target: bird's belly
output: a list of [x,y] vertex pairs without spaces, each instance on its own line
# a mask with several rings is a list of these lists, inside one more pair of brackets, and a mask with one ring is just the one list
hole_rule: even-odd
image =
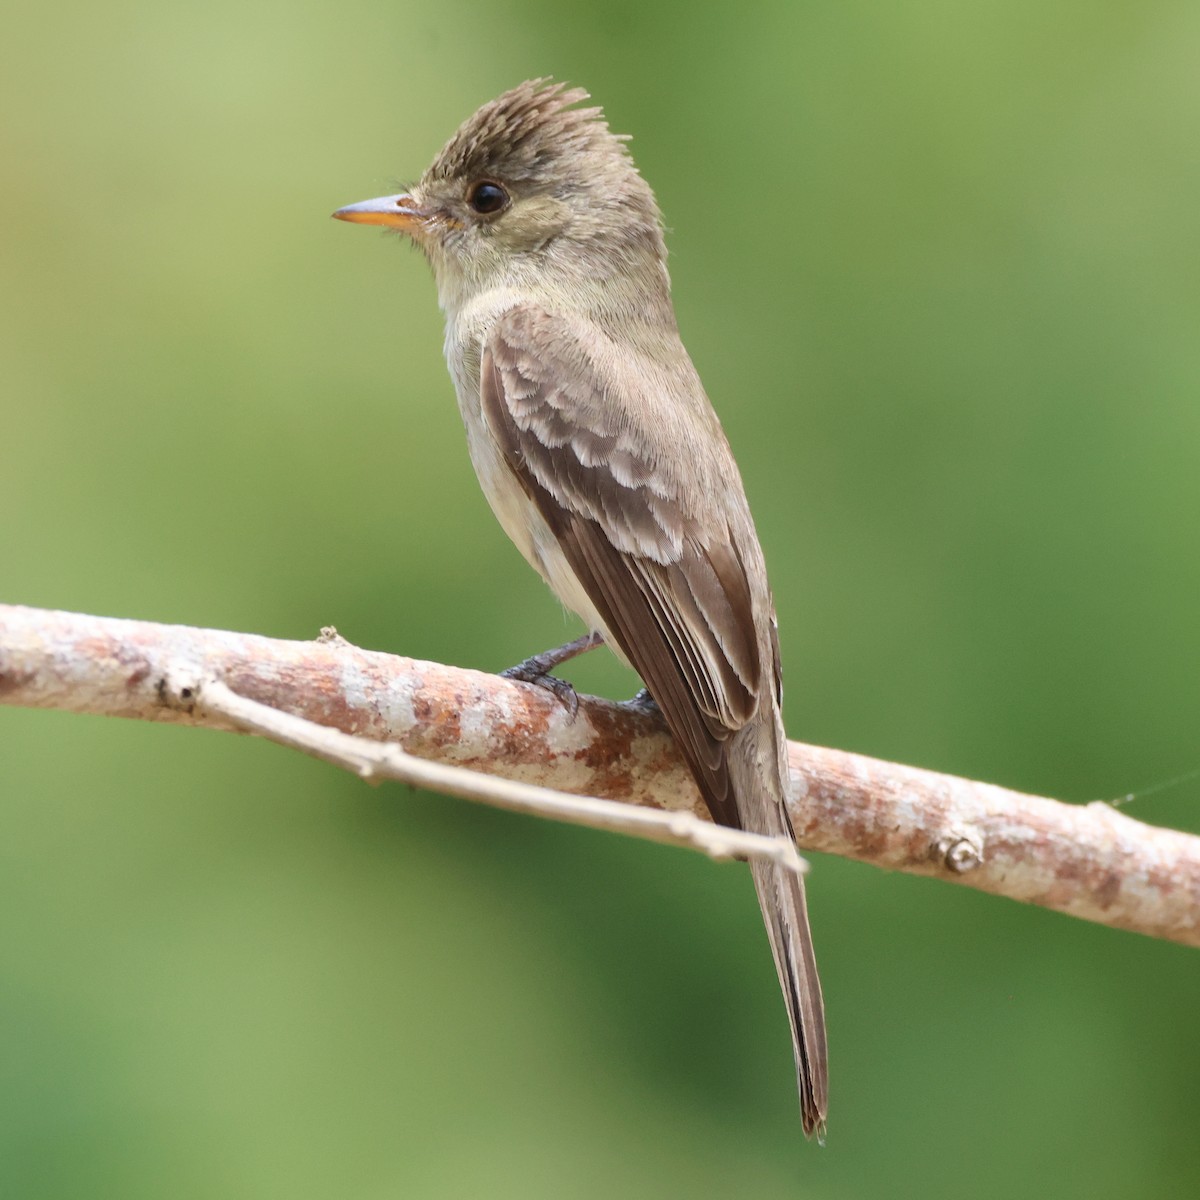
[[520,485],[503,459],[499,449],[486,431],[479,431],[479,436],[472,436],[469,429],[468,440],[471,458],[485,496],[502,528],[525,558],[543,578],[561,602],[583,620],[590,631],[601,633],[614,653],[624,659],[603,621],[562,551],[557,540],[539,510]]

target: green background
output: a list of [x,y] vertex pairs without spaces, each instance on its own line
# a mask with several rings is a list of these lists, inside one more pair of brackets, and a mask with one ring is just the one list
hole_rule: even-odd
[[[524,78],[547,73],[587,85],[631,144],[666,211],[680,325],[741,461],[779,600],[792,736],[1073,800],[1116,796],[1200,765],[1198,510],[1200,506],[1200,8],[1194,2],[821,4],[273,3],[17,3],[6,9],[0,67],[0,598],[10,602],[307,638],[329,623],[360,645],[495,670],[576,630],[494,525],[472,477],[440,352],[441,320],[423,261],[395,240],[327,220],[329,211],[413,177],[474,106]],[[783,1010],[746,873],[675,852],[359,782],[250,738],[7,708],[0,718],[0,1194],[19,1198],[1181,1196],[1200,1193],[1200,961],[1193,952],[939,884],[819,858],[810,890],[832,1033],[833,1101],[826,1149],[801,1141]],[[1148,822],[1197,829],[1195,781],[1128,809]],[[597,653],[575,673],[581,687],[625,696],[636,682]]]

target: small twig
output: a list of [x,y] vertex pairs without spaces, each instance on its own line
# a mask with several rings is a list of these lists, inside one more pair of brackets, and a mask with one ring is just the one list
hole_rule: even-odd
[[225,718],[239,728],[352,771],[368,782],[392,780],[508,810],[696,850],[715,860],[769,860],[801,875],[808,867],[790,840],[762,836],[705,822],[687,812],[667,812],[586,796],[576,796],[411,756],[397,743],[372,741],[327,727],[236,694],[217,678],[199,679],[194,671],[176,667],[167,674],[161,692],[164,702],[188,711],[198,710]]

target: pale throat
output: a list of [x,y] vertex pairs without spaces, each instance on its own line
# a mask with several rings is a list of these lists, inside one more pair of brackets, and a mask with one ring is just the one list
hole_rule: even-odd
[[641,311],[656,325],[665,320],[673,324],[669,277],[663,257],[645,247],[626,244],[584,246],[563,241],[560,245],[549,244],[531,253],[515,253],[503,260],[496,257],[474,258],[443,248],[429,255],[436,282],[439,305],[449,321],[457,318],[487,297],[486,307],[493,307],[496,297],[507,297],[506,308],[529,300],[550,311],[586,314],[606,325],[609,317],[628,320],[631,313]]

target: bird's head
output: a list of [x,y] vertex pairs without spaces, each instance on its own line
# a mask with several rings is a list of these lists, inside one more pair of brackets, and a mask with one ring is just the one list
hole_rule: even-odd
[[386,226],[406,234],[423,250],[433,267],[444,305],[453,305],[492,286],[516,286],[529,279],[587,280],[591,285],[608,278],[649,274],[665,283],[665,253],[659,212],[653,194],[634,166],[623,139],[610,131],[599,107],[578,107],[588,93],[541,79],[522,84],[483,106],[461,126],[417,182],[402,193],[347,206],[332,214],[341,220]]

